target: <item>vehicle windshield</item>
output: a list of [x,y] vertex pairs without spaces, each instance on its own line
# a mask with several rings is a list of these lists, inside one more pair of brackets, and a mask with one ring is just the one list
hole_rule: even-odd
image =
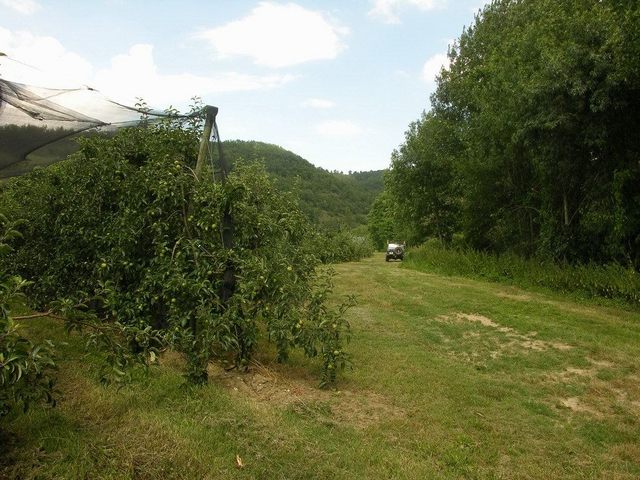
[[389,250],[394,249],[402,246],[403,245],[394,243],[390,243],[389,242],[388,247]]

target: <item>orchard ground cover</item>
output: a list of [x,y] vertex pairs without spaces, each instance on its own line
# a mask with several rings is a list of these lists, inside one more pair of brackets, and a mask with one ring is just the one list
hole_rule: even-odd
[[355,293],[359,304],[346,313],[353,330],[352,352],[354,368],[339,379],[334,390],[317,389],[320,362],[294,353],[287,364],[274,364],[275,348],[262,344],[247,374],[210,365],[209,385],[199,388],[185,388],[180,355],[166,351],[147,379],[137,379],[126,388],[104,387],[99,383],[99,362],[85,353],[80,337],[65,335],[60,321],[45,318],[24,320],[30,337],[53,338],[59,346],[58,407],[34,410],[6,420],[1,441],[0,478],[562,478],[638,478],[640,467],[640,311],[477,280],[412,271],[385,262],[380,254],[368,260],[337,265],[335,298]]

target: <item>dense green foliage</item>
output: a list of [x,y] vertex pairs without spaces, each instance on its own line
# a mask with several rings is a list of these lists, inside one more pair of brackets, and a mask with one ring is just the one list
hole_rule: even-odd
[[[346,227],[353,228],[366,223],[366,216],[374,199],[383,189],[383,171],[350,172],[345,174],[337,171],[331,172],[315,166],[301,157],[276,145],[253,141],[244,141],[236,140],[223,142],[223,149],[232,164],[262,163],[275,180],[276,186],[284,191],[296,193],[300,200],[300,207],[312,223],[322,228],[334,230]],[[12,162],[28,153],[28,161],[9,166],[0,173],[8,177],[20,174],[35,167],[49,165],[64,158],[78,149],[77,142],[68,138],[56,141],[66,132],[60,129],[54,130],[30,126],[26,127],[9,125],[0,127],[0,164]],[[34,146],[46,145],[34,152],[29,153]]]
[[484,8],[470,28],[466,28],[449,52],[450,66],[441,72],[430,112],[409,127],[404,145],[394,153],[386,187],[397,207],[398,221],[410,228],[410,241],[419,242],[431,237],[449,243],[456,231],[462,233],[467,244],[476,250],[508,252],[558,261],[607,263],[616,262],[640,267],[640,107],[640,3],[631,1],[533,0],[496,0]]
[[299,199],[300,208],[317,232],[310,236],[314,244],[314,250],[323,263],[333,263],[359,260],[369,256],[374,252],[366,232],[358,231],[358,227],[364,227],[367,214],[373,201],[383,188],[383,171],[357,172],[342,173],[338,172],[329,172],[313,165],[301,157],[278,146],[261,142],[236,140],[223,142],[224,153],[234,167],[257,162],[261,163],[272,177],[275,185],[280,191],[292,194]]
[[324,263],[340,263],[344,262],[357,261],[371,256],[374,251],[374,247],[368,235],[361,229],[347,230],[349,229],[340,229],[336,230],[331,230],[318,233],[315,239],[315,249],[318,253],[320,260]]
[[375,200],[368,215],[368,232],[374,246],[377,250],[381,250],[385,249],[388,243],[395,241],[405,242],[405,239],[409,237],[411,230],[401,224],[398,220],[398,215],[397,206],[388,190],[384,190]]
[[[153,361],[158,342],[168,342],[188,357],[188,378],[196,383],[206,381],[208,360],[215,358],[244,367],[250,360],[262,333],[277,346],[279,360],[285,360],[291,347],[299,347],[309,356],[321,356],[323,364],[322,383],[334,381],[336,370],[349,362],[343,346],[349,327],[342,314],[351,301],[332,309],[325,304],[332,287],[330,275],[318,267],[320,260],[315,250],[311,226],[297,206],[294,196],[279,191],[259,165],[238,165],[225,184],[207,179],[197,182],[192,173],[198,141],[197,125],[166,124],[123,130],[111,138],[94,137],[83,140],[80,151],[66,161],[6,183],[0,207],[11,218],[24,218],[24,237],[3,266],[35,282],[28,290],[30,300],[41,306],[63,299],[69,304],[87,304],[106,326],[114,327],[128,342],[129,351],[143,354],[142,361]],[[227,210],[234,220],[233,248],[222,248],[223,218]],[[114,371],[119,374],[127,363],[115,356],[107,334],[96,337],[107,348]]]
[[403,263],[404,267],[426,272],[483,279],[526,287],[542,287],[556,292],[573,293],[589,297],[599,297],[615,299],[640,307],[640,274],[632,268],[626,268],[617,264],[599,265],[595,264],[573,265],[532,258],[528,259],[510,252],[500,255],[467,249],[446,248],[438,241],[429,241],[416,248],[409,250]]
[[345,227],[353,228],[366,223],[366,216],[374,199],[383,189],[383,171],[339,173],[332,172],[316,167],[301,157],[278,146],[254,141],[224,141],[223,146],[225,153],[233,164],[258,161],[263,162],[267,171],[274,176],[276,185],[283,191],[296,192],[300,198],[300,207],[313,223],[323,228],[333,230]]
[[[21,335],[20,326],[11,316],[10,307],[12,302],[20,295],[20,291],[26,286],[27,282],[18,277],[8,275],[0,269],[0,418],[6,415],[13,409],[20,406],[25,412],[32,402],[44,401],[51,404],[55,403],[52,396],[53,380],[50,374],[55,365],[53,357],[53,345],[49,341],[35,345],[28,339]],[[3,215],[0,215],[0,256],[10,253],[12,248],[6,243],[20,236],[19,234]]]
[[387,177],[389,197],[387,201],[397,216],[396,223],[404,225],[403,232],[409,241],[415,243],[429,237],[434,237],[446,242],[451,240],[454,232],[459,229],[460,197],[460,181],[454,169],[454,159],[448,154],[459,145],[451,136],[450,124],[441,120],[434,114],[423,115],[422,121],[412,123],[406,134],[406,142],[392,156],[392,167]]

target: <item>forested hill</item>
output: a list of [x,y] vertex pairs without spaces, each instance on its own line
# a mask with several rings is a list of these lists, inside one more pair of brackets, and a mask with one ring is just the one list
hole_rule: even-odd
[[278,184],[283,190],[299,192],[302,208],[309,216],[313,222],[329,227],[345,226],[352,227],[365,224],[367,214],[375,198],[383,190],[383,170],[345,174],[332,172],[316,167],[301,157],[276,145],[253,141],[234,141],[224,141],[223,148],[225,154],[232,164],[241,159],[248,161],[260,161],[264,163],[267,171],[275,177]]
[[[316,167],[301,157],[276,145],[261,142],[236,140],[224,142],[224,152],[233,164],[239,158],[249,161],[257,160],[264,163],[268,172],[275,177],[279,187],[287,191],[298,190],[301,200],[301,207],[309,216],[312,221],[326,227],[336,227],[341,226],[354,227],[366,224],[367,215],[374,200],[383,189],[383,171],[354,172],[349,174],[332,172]],[[22,174],[36,166],[45,166],[65,157],[77,148],[74,141],[68,139],[47,146],[31,154],[28,162],[22,162],[2,169],[3,159],[3,152],[15,150],[9,140],[20,145],[20,137],[26,135],[33,140],[34,135],[42,137],[42,141],[33,143],[45,144],[51,134],[46,128],[0,127],[0,131],[11,130],[0,136],[0,177],[9,177]],[[7,159],[8,164],[13,159]]]

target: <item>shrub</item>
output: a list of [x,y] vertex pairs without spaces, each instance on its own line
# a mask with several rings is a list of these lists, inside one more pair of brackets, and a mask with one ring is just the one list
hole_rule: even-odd
[[[14,321],[10,314],[10,303],[20,294],[20,290],[28,283],[16,276],[9,276],[0,270],[0,419],[17,407],[21,406],[24,411],[34,402],[43,401],[51,404],[55,403],[52,396],[53,380],[49,375],[55,364],[53,358],[53,345],[49,342],[37,345],[20,335],[19,324]],[[0,255],[4,255],[11,250],[6,241],[19,235],[7,221],[6,217],[0,215]]]
[[[196,384],[206,381],[206,364],[213,357],[242,367],[248,365],[262,331],[276,344],[280,361],[286,359],[289,348],[301,347],[308,356],[323,355],[323,380],[333,380],[329,368],[344,364],[343,339],[348,336],[349,324],[345,321],[327,323],[326,319],[342,314],[351,301],[333,311],[326,304],[328,273],[318,267],[319,257],[310,238],[312,230],[293,197],[277,190],[260,165],[237,165],[225,184],[210,181],[211,170],[202,181],[195,180],[192,169],[196,158],[198,130],[175,123],[122,130],[111,138],[94,137],[83,141],[79,152],[64,162],[8,183],[0,209],[14,218],[25,218],[25,237],[5,266],[36,282],[28,290],[30,298],[40,307],[63,298],[72,303],[86,303],[105,325],[121,325],[132,352],[148,349],[159,336],[183,352],[188,360],[187,378]],[[222,248],[223,216],[227,210],[234,220],[234,248]],[[113,359],[114,368],[121,370],[117,360]]]
[[373,245],[368,235],[358,233],[344,229],[320,232],[316,236],[315,241],[316,249],[323,263],[339,263],[344,262],[357,261],[372,255],[374,251]]

